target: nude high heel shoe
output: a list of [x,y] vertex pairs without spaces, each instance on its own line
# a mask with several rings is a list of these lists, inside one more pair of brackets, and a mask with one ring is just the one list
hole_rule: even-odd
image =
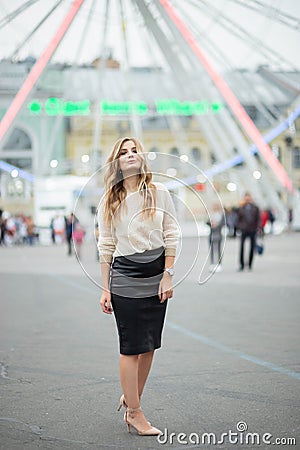
[[130,434],[130,428],[131,426],[136,429],[137,433],[142,436],[156,436],[162,434],[162,432],[158,429],[149,425],[149,429],[140,429],[135,425],[131,422],[135,417],[135,413],[142,411],[141,407],[135,408],[128,408],[127,406],[125,414],[125,421],[127,425],[127,430]]
[[[119,403],[117,410],[118,411],[120,411],[123,406],[126,410],[127,409],[127,405],[126,403],[124,394],[122,394],[120,398]],[[126,423],[126,411],[124,414],[124,420]],[[149,426],[151,426],[151,422],[148,421]]]
[[127,407],[127,403],[126,405],[124,394],[122,394],[120,398],[119,403],[117,410],[118,411],[120,411],[123,406],[126,410]]

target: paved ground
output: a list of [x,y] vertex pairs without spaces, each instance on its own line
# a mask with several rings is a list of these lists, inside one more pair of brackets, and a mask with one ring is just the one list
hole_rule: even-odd
[[[174,299],[169,304],[163,347],[156,354],[153,368],[143,399],[144,411],[154,425],[168,430],[167,444],[158,443],[155,437],[143,437],[127,433],[121,414],[115,411],[121,391],[118,376],[118,350],[114,318],[102,315],[98,306],[99,289],[95,283],[100,279],[93,245],[85,245],[82,257],[82,268],[74,257],[67,258],[65,247],[0,248],[1,311],[0,348],[1,373],[0,448],[5,450],[24,449],[94,449],[219,448],[223,449],[270,448],[267,442],[275,443],[276,438],[296,438],[296,445],[275,445],[279,448],[300,448],[299,423],[300,384],[299,345],[299,290],[300,234],[293,234],[267,237],[265,255],[256,258],[253,272],[236,273],[238,242],[234,240],[227,241],[222,271],[201,285],[197,282],[200,272],[202,283],[209,273],[203,266],[207,252],[207,239],[200,239],[200,253],[191,272],[187,273],[195,257],[198,243],[194,238],[185,238],[177,265],[177,285]],[[221,442],[221,433],[237,432],[237,422],[246,422],[248,429],[242,433],[242,423],[236,438],[239,443]],[[216,434],[216,445],[193,445],[205,432]],[[264,433],[270,433],[260,445],[244,443],[247,433],[258,433],[256,438],[262,440]],[[176,433],[172,445],[169,433]]]

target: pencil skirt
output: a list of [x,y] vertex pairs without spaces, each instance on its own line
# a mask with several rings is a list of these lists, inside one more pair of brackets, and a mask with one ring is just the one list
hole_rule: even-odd
[[111,301],[118,331],[120,354],[129,355],[135,355],[145,353],[161,347],[161,340],[168,300],[161,304],[158,295],[159,284],[163,275],[165,260],[165,255],[164,246],[159,248],[124,256],[115,257],[111,267],[110,280]]

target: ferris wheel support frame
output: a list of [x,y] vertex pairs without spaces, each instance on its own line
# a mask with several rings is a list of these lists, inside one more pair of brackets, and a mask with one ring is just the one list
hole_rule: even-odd
[[[189,23],[191,31],[197,39],[203,42],[203,46],[209,53],[213,53],[215,57],[221,64],[227,68],[227,70],[234,71],[234,67],[227,57],[221,52],[219,48],[215,46],[211,38],[206,34],[204,39],[204,33],[199,33],[197,29],[197,24],[194,19],[193,15],[188,13],[188,11],[178,4],[177,7],[185,21]],[[270,124],[275,123],[276,120],[279,120],[280,115],[276,108],[271,105],[266,106],[260,99],[255,90],[251,90],[251,97],[253,100],[254,104],[258,110],[262,115]],[[242,71],[238,73],[241,83],[240,85],[245,87],[243,89],[249,90],[249,83],[246,78],[246,76]]]
[[[235,156],[234,147],[238,148],[240,152],[244,157],[248,169],[235,174],[239,179],[239,184],[243,191],[249,190],[259,204],[263,206],[272,205],[277,211],[280,216],[285,220],[286,209],[283,203],[278,197],[276,193],[269,189],[270,183],[269,177],[270,173],[274,176],[273,172],[265,171],[262,179],[258,182],[255,181],[252,174],[256,171],[260,169],[257,159],[249,151],[249,145],[244,135],[236,123],[232,118],[226,108],[221,111],[222,118],[221,122],[226,126],[221,126],[220,121],[214,115],[210,115],[201,120],[196,116],[199,126],[207,141],[210,145],[213,153],[218,163],[225,164],[226,158]],[[202,68],[199,62],[181,34],[169,17],[163,7],[158,3],[158,8],[165,21],[173,35],[176,44],[186,56],[193,67],[193,72],[199,72]],[[196,96],[202,93],[212,91],[209,77],[203,77],[201,85],[193,80],[189,80],[188,87],[189,93],[194,92]],[[275,183],[281,186],[279,180],[275,177]],[[214,85],[214,89],[218,92]]]
[[[170,19],[161,5],[156,2],[157,12],[145,2],[136,0],[136,3],[145,22],[153,35],[172,71],[173,75],[173,79],[176,84],[177,88],[186,99],[192,94],[197,97],[202,91],[207,92],[211,91],[211,86],[208,86],[209,77],[203,77],[206,83],[205,87],[201,85],[193,79],[187,77],[191,73],[199,73],[203,68],[178,30]],[[227,158],[235,155],[233,151],[233,145],[238,146],[238,143],[228,146],[229,139],[225,131],[236,143],[236,137],[232,131],[232,127],[237,126],[232,120],[230,129],[224,130],[219,124],[214,115],[207,116],[201,120],[196,116],[197,122],[218,163],[224,164]],[[265,183],[253,183],[253,177],[251,171],[247,170],[240,179],[240,184],[244,190],[249,189],[260,204],[264,203],[265,198],[261,190],[261,185]],[[158,13],[164,18],[165,23],[169,28],[173,36],[173,41],[167,38],[166,33],[163,33],[161,26],[153,16]],[[248,151],[248,145],[245,140],[243,143],[245,159],[251,159],[250,166],[258,163]],[[277,207],[277,201],[276,203],[270,199],[270,203]],[[283,212],[283,205],[279,208],[281,213]],[[191,70],[186,70],[188,66]]]
[[4,142],[4,138],[14,122],[20,110],[35,84],[40,77],[47,65],[50,59],[54,53],[74,19],[83,3],[84,0],[73,0],[73,1],[68,11],[55,34],[50,42],[31,70],[23,84],[0,122],[0,148]]
[[159,0],[159,1],[166,11],[172,21],[176,26],[206,71],[227,103],[233,113],[247,134],[254,143],[283,186],[291,193],[294,192],[292,182],[285,170],[266,143],[265,143],[261,134],[246,112],[245,110],[235,95],[224,80],[208,61],[202,50],[192,34],[178,15],[168,0]]
[[[135,0],[136,5],[147,26],[153,35],[155,40],[159,46],[161,51],[164,56],[166,61],[171,69],[173,74],[173,80],[175,85],[179,92],[181,92],[187,98],[191,92],[191,88],[190,84],[187,84],[187,73],[184,68],[183,62],[178,59],[182,56],[182,52],[178,52],[179,49],[174,47],[167,38],[165,33],[163,32],[153,14],[150,10],[149,5],[143,1]],[[220,153],[220,143],[218,140],[211,124],[207,122],[205,127],[203,126],[202,121],[199,121],[199,125],[207,141],[220,162],[224,159],[224,155]],[[195,63],[195,58],[191,59],[189,53],[185,58],[186,63],[190,65]]]

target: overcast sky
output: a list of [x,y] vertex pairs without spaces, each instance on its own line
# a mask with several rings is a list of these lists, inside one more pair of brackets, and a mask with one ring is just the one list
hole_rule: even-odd
[[[269,18],[240,5],[237,0],[170,0],[173,5],[189,27],[197,36],[199,42],[209,58],[220,68],[239,67],[255,68],[260,64],[270,63],[268,56],[261,53],[261,49],[267,46],[278,56],[283,66],[285,57],[290,63],[284,67],[300,69],[300,29],[296,30],[281,24],[272,19],[272,10],[269,9]],[[93,0],[85,0],[84,4],[61,45],[54,56],[52,61],[88,63],[99,55],[101,47],[101,38],[104,25],[104,6],[106,2],[97,0],[93,14],[86,26]],[[139,66],[157,64],[163,64],[163,58],[155,43],[138,16],[131,0],[123,0],[125,21],[127,33],[129,61],[131,65]],[[16,48],[57,2],[57,0],[39,0],[6,26],[0,29],[0,59],[11,56]],[[71,0],[65,0],[25,46],[21,50],[17,56],[21,59],[29,55],[38,57],[46,46],[71,4]],[[123,62],[125,58],[124,41],[121,30],[121,22],[119,0],[111,0],[106,47],[111,49],[115,58]],[[264,5],[278,9],[300,20],[300,0],[260,0]],[[0,0],[0,21],[8,14],[29,0]],[[256,45],[248,39],[239,39],[234,33],[239,32],[230,21],[249,33],[258,41]],[[82,40],[86,28],[86,40]],[[83,41],[84,45],[79,49]]]

